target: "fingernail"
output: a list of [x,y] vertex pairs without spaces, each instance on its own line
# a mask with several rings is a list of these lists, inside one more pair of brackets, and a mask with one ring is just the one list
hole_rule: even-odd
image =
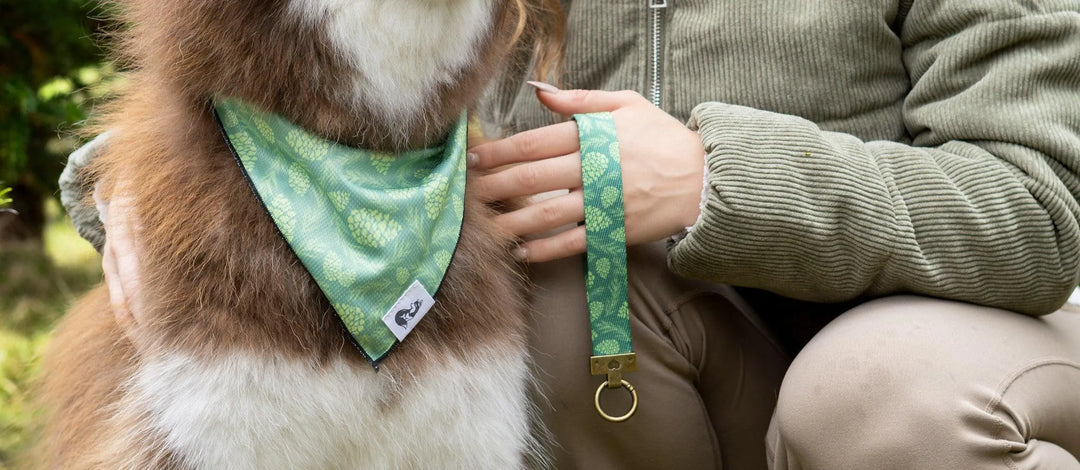
[[526,248],[519,246],[510,251],[514,258],[520,261],[524,261],[529,253]]
[[467,153],[466,158],[467,168],[471,168],[475,167],[478,163],[479,157],[475,153]]
[[527,83],[542,92],[553,93],[557,93],[561,91],[560,89],[554,86],[547,83],[536,81],[527,81]]

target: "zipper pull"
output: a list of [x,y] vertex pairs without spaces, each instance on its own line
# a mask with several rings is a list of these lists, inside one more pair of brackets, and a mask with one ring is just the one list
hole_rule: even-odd
[[649,0],[649,7],[653,9],[662,9],[668,7],[667,0]]

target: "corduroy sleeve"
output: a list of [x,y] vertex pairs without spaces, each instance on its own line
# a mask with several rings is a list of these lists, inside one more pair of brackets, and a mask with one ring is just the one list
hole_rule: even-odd
[[674,271],[692,277],[763,289],[803,300],[832,301],[907,292],[971,302],[1036,315],[1057,310],[1077,284],[1080,253],[1080,13],[1075,1],[1024,2],[1003,0],[975,1],[915,1],[899,31],[912,88],[904,100],[903,119],[913,144],[878,141],[865,142],[847,134],[827,132],[798,117],[720,103],[702,103],[694,109],[689,124],[700,131],[706,149],[709,190],[701,219],[688,236],[670,248],[669,263]]
[[98,136],[72,153],[69,157],[65,167],[59,179],[59,183],[61,202],[72,221],[79,235],[91,243],[98,252],[102,252],[105,239],[105,232],[97,208],[89,202],[94,185],[92,181],[87,181],[83,172],[100,153],[108,138],[109,133],[107,132]]

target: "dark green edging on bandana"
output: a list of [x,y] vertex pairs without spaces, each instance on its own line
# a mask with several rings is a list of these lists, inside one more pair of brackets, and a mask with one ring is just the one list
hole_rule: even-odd
[[464,113],[443,146],[395,154],[356,149],[317,137],[278,116],[261,112],[237,100],[218,99],[213,103],[223,135],[252,188],[287,243],[319,285],[362,354],[375,367],[399,341],[381,319],[415,280],[433,296],[438,291],[457,246],[464,212],[465,162],[467,123]]
[[628,305],[625,221],[619,147],[614,123],[609,113],[574,114],[578,127],[581,154],[586,236],[586,293],[591,329],[592,350],[594,356],[632,353]]

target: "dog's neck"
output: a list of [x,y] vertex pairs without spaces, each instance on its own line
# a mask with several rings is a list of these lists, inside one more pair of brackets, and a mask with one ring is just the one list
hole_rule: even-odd
[[193,106],[217,95],[235,98],[281,116],[322,137],[345,144],[379,150],[406,150],[438,144],[464,109],[474,102],[508,50],[517,20],[516,9],[503,0],[129,0],[128,22],[135,25],[128,51],[148,74],[148,83],[170,84]]
[[290,0],[289,9],[311,23],[321,25],[334,48],[354,74],[348,91],[358,107],[365,107],[389,121],[395,129],[403,130],[437,123],[425,122],[427,111],[434,101],[441,101],[440,87],[453,87],[477,60],[478,43],[489,36],[494,18],[494,0],[403,0],[381,1],[331,0]]

